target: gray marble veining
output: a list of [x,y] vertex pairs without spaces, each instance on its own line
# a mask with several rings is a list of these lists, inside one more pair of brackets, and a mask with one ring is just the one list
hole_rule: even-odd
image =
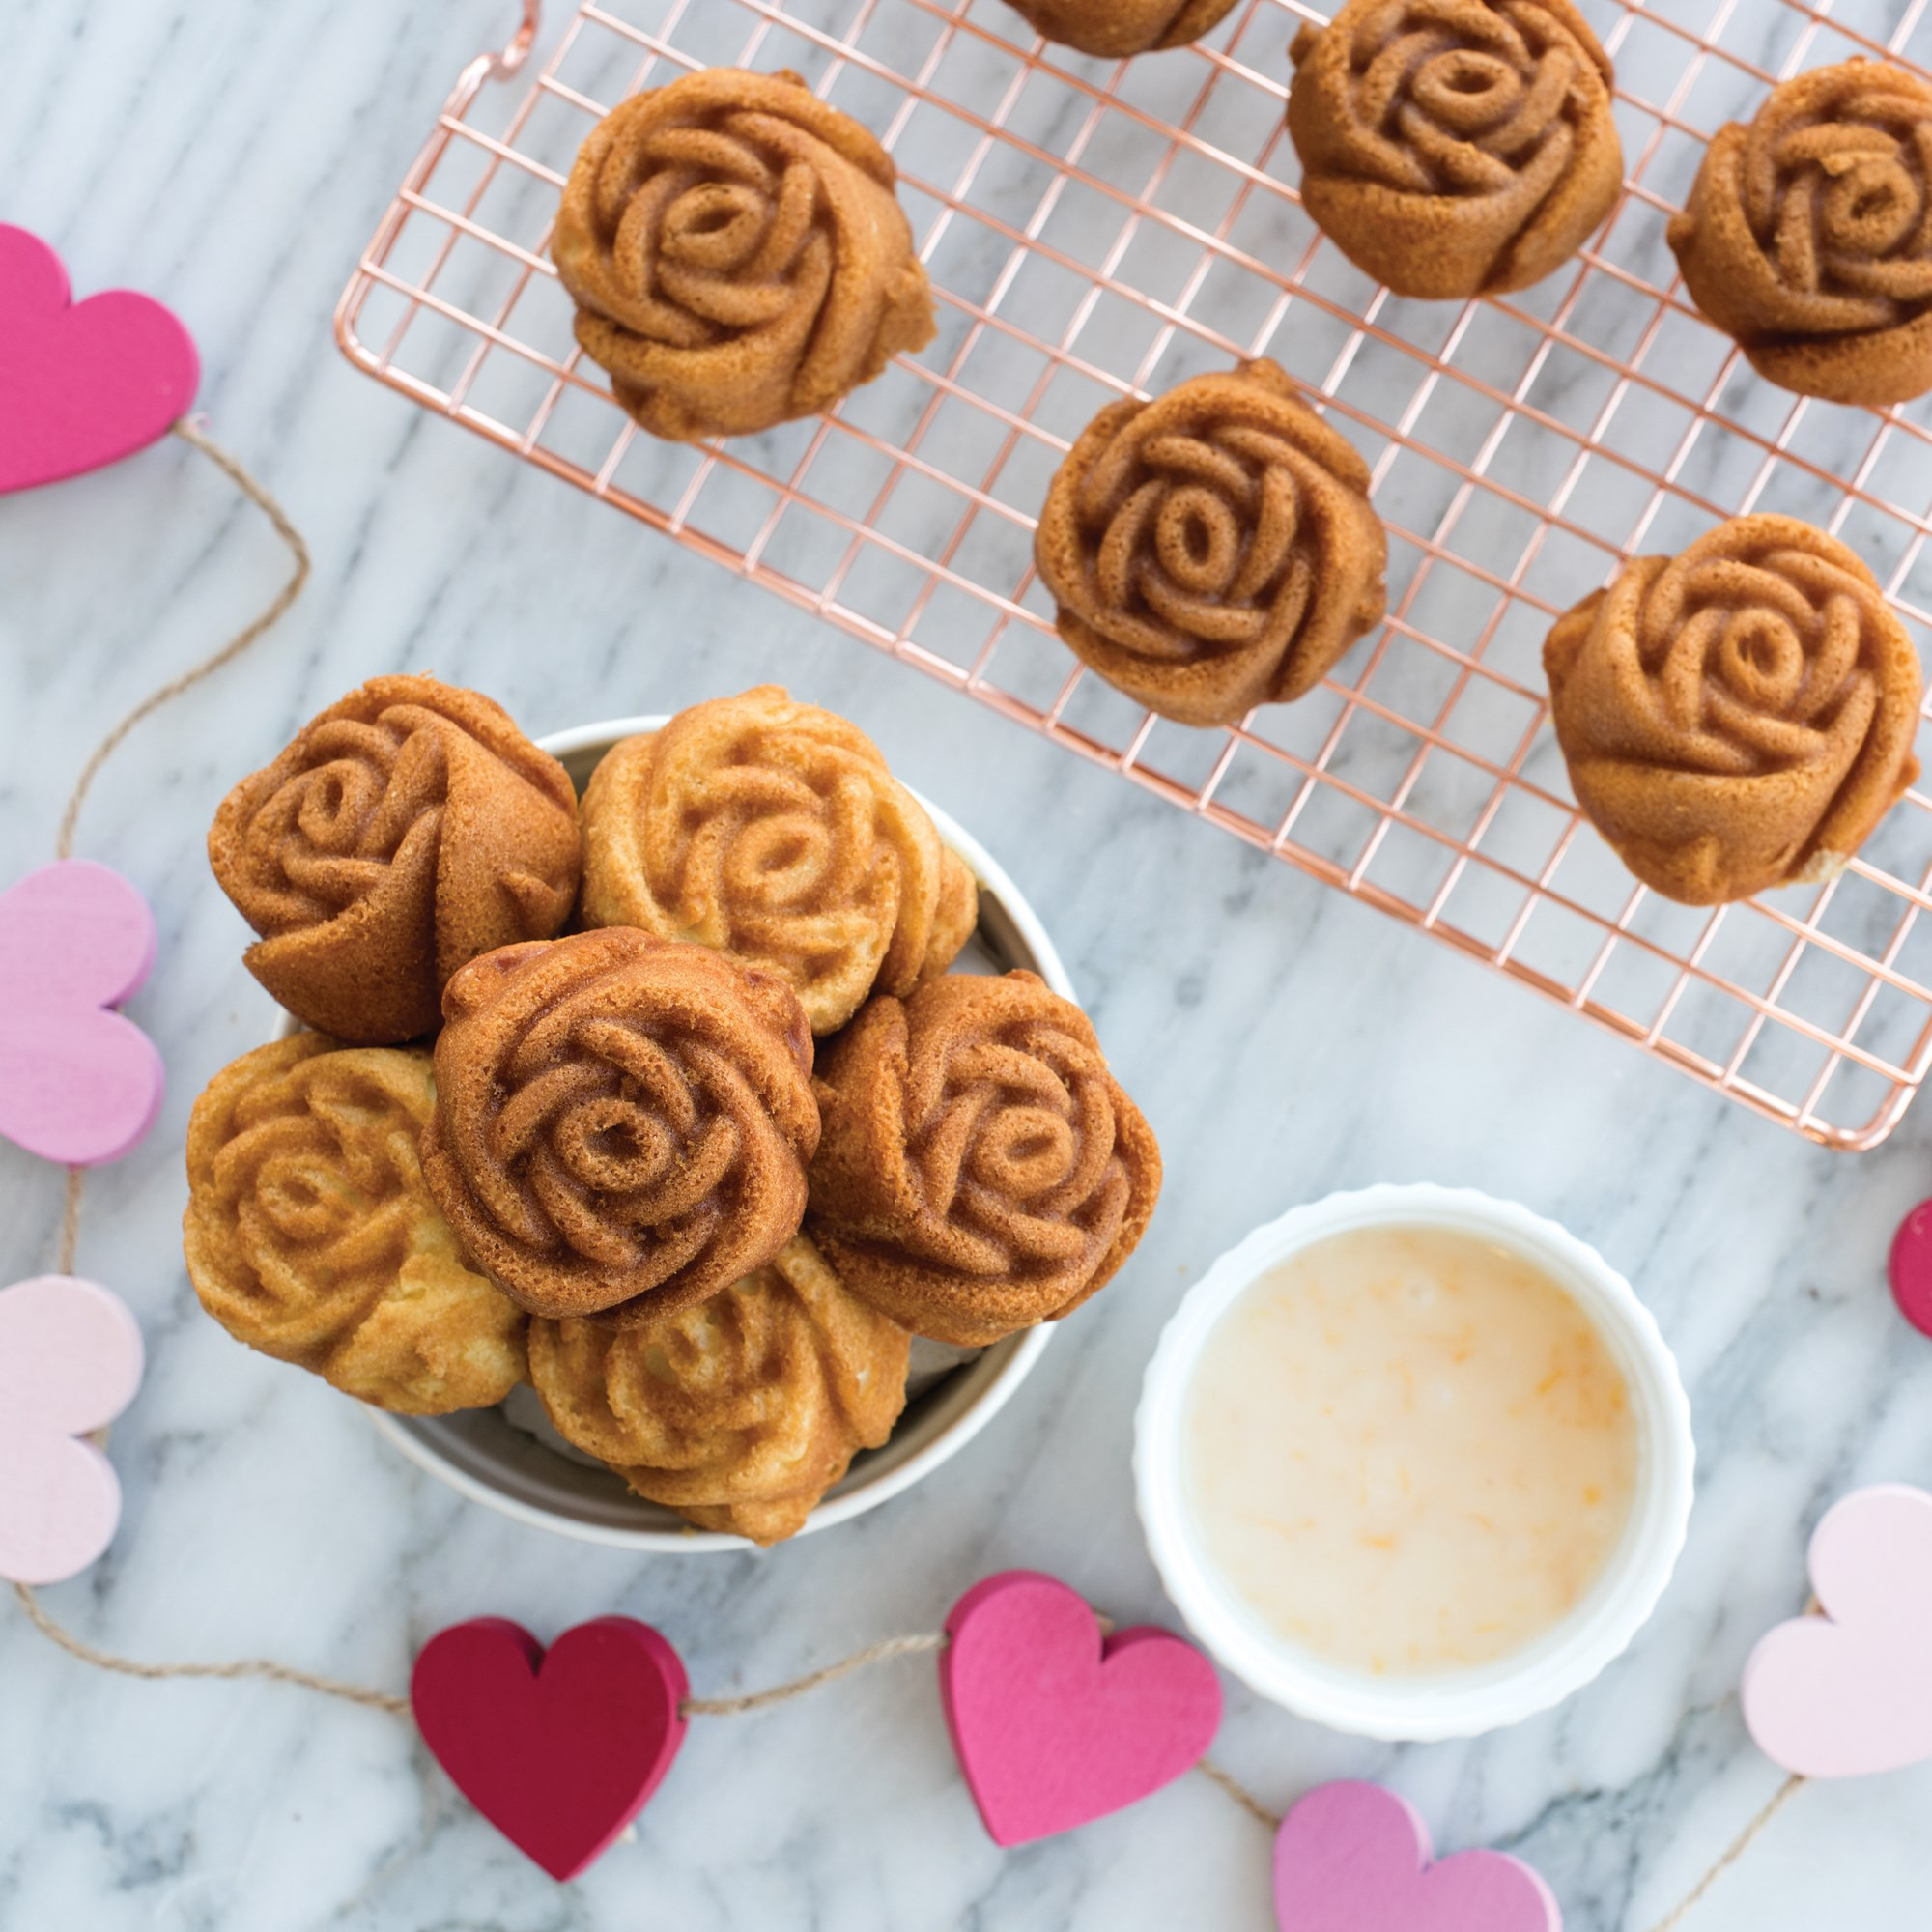
[[[355,376],[329,347],[328,308],[450,77],[502,25],[497,5],[0,0],[0,212],[57,243],[80,291],[125,282],[171,298],[201,341],[210,425],[278,491],[315,548],[314,586],[277,637],[130,741],[97,788],[79,844],[137,879],[161,919],[161,964],[132,1009],[168,1057],[170,1100],[147,1145],[92,1185],[80,1264],[132,1302],[150,1343],[148,1384],[113,1440],[127,1520],[105,1562],[45,1602],[88,1638],[146,1658],[269,1656],[399,1688],[414,1646],[445,1622],[495,1611],[547,1633],[610,1609],[660,1624],[705,1690],[773,1682],[886,1633],[931,1627],[961,1588],[995,1567],[1048,1567],[1122,1617],[1169,1616],[1133,1520],[1127,1450],[1140,1369],[1174,1300],[1213,1256],[1260,1220],[1334,1187],[1424,1177],[1518,1197],[1601,1246],[1656,1309],[1692,1389],[1702,1470],[1690,1551],[1655,1624],[1601,1683],[1552,1715],[1476,1745],[1390,1749],[1323,1734],[1234,1690],[1218,1755],[1272,1804],[1333,1775],[1386,1777],[1423,1807],[1443,1846],[1500,1843],[1536,1861],[1578,1932],[1644,1932],[1777,1782],[1742,1734],[1733,1690],[1751,1641],[1804,1601],[1803,1539],[1828,1501],[1860,1480],[1932,1480],[1932,1348],[1901,1327],[1882,1286],[1889,1232],[1932,1183],[1932,1115],[1921,1108],[1879,1153],[1852,1160],[1806,1147],[1531,998],[782,607]],[[182,1131],[200,1084],[268,1030],[270,1007],[238,963],[244,929],[208,878],[201,838],[217,797],[324,701],[377,670],[424,668],[490,691],[534,732],[777,679],[859,720],[911,781],[978,831],[1045,914],[1113,1059],[1167,1151],[1164,1206],[1132,1267],[1077,1320],[997,1427],[920,1490],[856,1523],[764,1558],[637,1560],[520,1530],[415,1474],[340,1396],[233,1346],[197,1309],[179,1262]],[[68,1928],[458,1927],[913,1932],[1268,1926],[1267,1845],[1256,1825],[1199,1778],[1074,1836],[1007,1855],[987,1843],[952,1768],[928,1663],[899,1663],[767,1717],[700,1722],[638,1833],[568,1891],[552,1886],[476,1820],[398,1722],[274,1687],[130,1683],[82,1670],[0,1606],[0,1924]],[[188,449],[169,441],[118,469],[0,504],[0,879],[42,862],[79,760],[111,719],[266,600],[283,561],[254,514]],[[1932,1771],[1804,1794],[1690,1922],[1690,1932],[1835,1926],[1919,1932],[1932,1888]],[[0,1280],[51,1264],[59,1176],[0,1146]]]

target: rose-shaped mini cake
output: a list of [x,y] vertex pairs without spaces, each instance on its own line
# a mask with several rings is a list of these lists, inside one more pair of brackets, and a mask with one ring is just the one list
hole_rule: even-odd
[[696,1302],[766,1264],[798,1231],[806,1201],[805,1171],[819,1135],[810,1027],[790,988],[708,950],[616,926],[498,951],[470,963],[449,982],[435,1058],[439,1104],[421,1143],[425,1179],[473,1262],[530,1312],[558,1318],[611,1311],[623,1323],[649,1321]]
[[417,1049],[342,1048],[311,1033],[258,1047],[219,1072],[194,1104],[185,1146],[190,1196],[183,1229],[187,1268],[203,1306],[235,1338],[270,1356],[302,1366],[357,1399],[395,1412],[427,1415],[496,1405],[524,1378],[526,1319],[494,1285],[469,1267],[422,1181],[417,1142],[435,1108],[430,1055]]
[[902,1328],[847,1293],[811,1242],[800,1236],[763,1268],[697,1305],[651,1323],[620,1329],[592,1320],[531,1322],[531,1379],[555,1428],[572,1445],[612,1466],[639,1495],[676,1510],[694,1524],[769,1545],[796,1534],[825,1492],[842,1478],[858,1450],[882,1446],[904,1406],[910,1338]]
[[1043,38],[1092,54],[1115,59],[1182,45],[1207,35],[1232,9],[1236,0],[1009,0]]
[[1677,557],[1639,557],[1558,622],[1544,646],[1555,726],[1579,807],[1638,878],[1668,898],[1712,905],[1835,874],[1918,774],[1914,746],[1924,682],[1916,647],[1863,562],[1842,543],[1792,518],[1759,515],[1721,524]]
[[1841,402],[1882,406],[1932,389],[1932,86],[1911,73],[1870,61],[1855,60],[1797,76],[1776,88],[1748,127],[1728,123],[1711,142],[1687,207],[1671,223],[1667,234],[1692,298],[1703,313],[1739,342],[1757,372],[1789,390]]
[[920,1336],[973,1347],[1071,1312],[1109,1281],[1140,1240],[1157,1198],[1162,1166],[1153,1134],[1110,1072],[1087,1016],[1027,971],[994,979],[954,975],[923,987],[906,1000],[877,996],[830,1048],[818,1086],[825,1128],[811,1171],[808,1231],[849,1290]]
[[650,433],[673,440],[750,433],[820,412],[881,373],[893,355],[924,348],[936,331],[929,285],[895,193],[893,161],[866,128],[817,99],[797,75],[714,68],[627,99],[597,125],[581,149],[563,193],[551,249],[562,283],[578,305],[576,335],[584,352],[611,373],[617,400]]
[[657,733],[622,740],[599,763],[583,801],[585,866],[582,917],[590,926],[627,925],[713,948],[784,980],[797,992],[815,1036],[841,1027],[874,988],[902,995],[952,964],[977,922],[977,884],[965,864],[943,847],[925,810],[891,775],[879,751],[853,724],[768,686],[683,710]]
[[1057,600],[1057,629],[1072,650],[1116,688],[1170,718],[1198,725],[1235,724],[1259,702],[1291,700],[1306,693],[1384,612],[1385,532],[1369,500],[1370,469],[1350,444],[1303,403],[1290,379],[1272,362],[1255,361],[1233,372],[1193,378],[1150,404],[1127,398],[1102,410],[1082,434],[1051,484],[1035,541],[1040,580]]
[[575,791],[561,765],[531,744],[490,698],[421,675],[374,678],[312,720],[272,763],[236,785],[219,808],[207,842],[216,880],[260,937],[244,962],[275,999],[317,1031],[358,1044],[395,1043],[426,1034],[438,1025],[441,988],[457,969],[485,951],[559,931],[572,911],[581,861]]
[[1352,262],[1401,296],[1461,299],[1523,288],[1548,275],[1578,251],[1610,212],[1622,185],[1623,159],[1612,112],[1611,63],[1572,0],[1348,0],[1325,30],[1304,26],[1290,51],[1296,68],[1290,97],[1288,127],[1304,170],[1300,195],[1310,215]]

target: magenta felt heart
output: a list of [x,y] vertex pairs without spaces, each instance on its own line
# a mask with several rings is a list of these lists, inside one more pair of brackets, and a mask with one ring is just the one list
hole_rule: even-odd
[[411,1690],[414,1719],[428,1747],[466,1797],[507,1838],[554,1878],[567,1881],[585,1869],[620,1835],[662,1781],[685,1737],[686,1674],[673,1648],[655,1629],[628,1617],[608,1616],[574,1627],[546,1650],[520,1625],[498,1618],[476,1619],[440,1632],[417,1656]]
[[152,914],[137,889],[110,868],[89,861],[63,861],[29,874],[0,895],[0,1135],[51,1161],[89,1166],[116,1159],[132,1149],[153,1125],[161,1105],[165,1076],[158,1052],[138,1027],[110,1009],[141,987],[154,961],[156,937]]
[[1895,1770],[1932,1758],[1932,1494],[1905,1485],[1884,1485],[1858,1492],[1838,1502],[1821,1520],[1810,1544],[1810,1581],[1825,1615],[1802,1617],[1777,1627],[1759,1641],[1741,1682],[1744,1715],[1755,1742],[1776,1764],[1803,1776],[1831,1777]]
[[1932,1200],[1919,1203],[1899,1226],[1889,1255],[1889,1276],[1897,1306],[1909,1322],[1923,1334],[1932,1335]]
[[144,1361],[140,1328],[125,1304],[105,1288],[75,1277],[46,1275],[0,1289],[0,1578],[34,1585],[65,1580],[90,1566],[104,1550],[119,1520],[121,1492],[113,1469],[94,1444],[77,1439],[104,1427],[123,1412],[138,1389]]
[[1469,1851],[1433,1863],[1430,1836],[1421,1817],[1400,1797],[1372,1783],[1346,1781],[1320,1787],[1297,1802],[1283,1822],[1273,1852],[1275,1903],[1280,1932],[1560,1932],[1562,1914],[1541,1876],[1514,1857],[1488,1851]]
[[52,249],[23,229],[0,224],[0,495],[56,481],[117,461],[155,440],[188,410],[198,384],[198,356],[187,331],[170,311],[145,295],[113,290],[71,304],[67,272]]
[[1088,1604],[1060,1581],[1041,1573],[1014,1571],[988,1577],[960,1599],[946,1623],[950,1641],[939,1660],[944,1713],[970,1790],[990,1836],[1006,1847],[1051,1835],[1120,1810],[1190,1770],[1210,1746],[1219,1724],[1223,1698],[1214,1667],[1190,1645],[1163,1630],[1137,1627],[1104,1637]]

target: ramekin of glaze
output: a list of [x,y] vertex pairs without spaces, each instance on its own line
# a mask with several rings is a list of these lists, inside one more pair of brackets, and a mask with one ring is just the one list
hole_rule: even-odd
[[1655,1609],[1684,1547],[1695,1473],[1690,1408],[1676,1365],[1649,1310],[1600,1255],[1551,1221],[1469,1189],[1388,1185],[1326,1197],[1255,1231],[1192,1288],[1164,1331],[1147,1373],[1135,1427],[1138,1504],[1151,1554],[1188,1627],[1212,1656],[1260,1694],[1336,1730],[1397,1742],[1474,1736],[1519,1721],[1576,1693],[1626,1650]]

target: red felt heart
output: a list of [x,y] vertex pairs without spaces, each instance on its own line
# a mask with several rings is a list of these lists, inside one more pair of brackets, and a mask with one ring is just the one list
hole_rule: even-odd
[[546,1651],[525,1629],[503,1618],[480,1618],[442,1631],[425,1646],[415,1662],[411,1693],[415,1720],[429,1749],[478,1811],[547,1872],[561,1882],[582,1873],[619,1836],[657,1789],[679,1749],[687,1727],[681,1709],[689,1685],[677,1653],[656,1630],[635,1619],[611,1615],[574,1627]]
[[0,224],[0,495],[56,481],[117,461],[155,440],[188,410],[198,384],[199,359],[187,330],[169,310],[143,294],[113,290],[72,304],[65,269],[53,251],[24,229]]
[[1066,1831],[1122,1808],[1180,1776],[1206,1753],[1219,1725],[1223,1700],[1216,1670],[1196,1649],[1167,1632],[1145,1626],[1103,1635],[1093,1611],[1075,1592],[1042,1573],[1015,1571],[989,1577],[963,1596],[947,1621],[950,1642],[939,1661],[945,1713],[965,1777],[989,1834],[1002,1846],[1015,1845]]

